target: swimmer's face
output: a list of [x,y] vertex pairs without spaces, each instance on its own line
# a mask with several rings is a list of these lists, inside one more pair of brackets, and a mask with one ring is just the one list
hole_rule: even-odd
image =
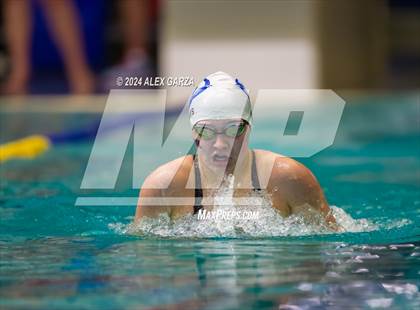
[[250,128],[249,124],[245,121],[241,119],[231,119],[229,120],[204,120],[197,123],[193,129],[193,139],[198,142],[198,151],[200,156],[204,161],[207,166],[215,170],[233,170],[238,159],[240,160],[243,155],[248,148],[248,139]]

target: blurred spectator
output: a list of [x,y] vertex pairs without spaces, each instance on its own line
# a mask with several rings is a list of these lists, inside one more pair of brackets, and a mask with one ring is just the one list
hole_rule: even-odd
[[130,77],[150,76],[154,75],[150,54],[149,39],[151,20],[154,18],[152,9],[156,9],[157,1],[143,0],[121,0],[117,2],[119,14],[119,22],[123,40],[123,53],[122,58],[118,64],[105,71],[101,83],[102,90],[106,90],[115,87],[115,82],[117,77]]
[[[87,63],[80,24],[78,10],[72,0],[39,0],[48,22],[50,31],[61,53],[69,83],[70,91],[76,94],[87,94],[94,91],[95,85],[93,74]],[[31,1],[23,0],[3,0],[3,4],[5,35],[10,57],[10,73],[5,84],[2,87],[2,92],[9,94],[23,94],[27,92],[28,81],[31,73],[31,65],[30,56],[32,33],[32,24]]]

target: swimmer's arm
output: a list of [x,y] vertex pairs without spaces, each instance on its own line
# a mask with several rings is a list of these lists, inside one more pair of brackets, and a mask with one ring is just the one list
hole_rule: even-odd
[[[289,159],[288,172],[280,171],[277,172],[278,176],[279,188],[282,188],[280,195],[284,197],[289,210],[289,214],[302,214],[308,222],[315,222],[318,214],[320,214],[330,228],[337,230],[338,228],[336,222],[320,185],[316,178],[308,168],[294,160]],[[276,172],[274,168],[274,180]]]
[[313,211],[319,212],[329,227],[337,231],[337,224],[320,185],[316,178],[309,169],[299,163],[296,172],[297,178],[291,182],[291,189],[288,198],[288,204],[294,214],[301,214],[310,222],[316,220],[316,215]]
[[161,184],[155,175],[151,175],[146,178],[143,184],[140,193],[135,216],[135,222],[137,222],[143,217],[148,217],[153,218],[157,217],[161,214],[170,214],[170,207],[162,203],[159,206],[159,202],[163,197],[163,192],[161,188],[159,188]]

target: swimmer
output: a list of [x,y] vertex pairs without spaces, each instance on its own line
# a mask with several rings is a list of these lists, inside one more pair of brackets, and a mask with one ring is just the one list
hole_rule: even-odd
[[[135,218],[135,223],[143,217],[158,217],[161,213],[169,215],[174,220],[190,214],[194,216],[201,210],[212,210],[211,202],[219,188],[233,181],[234,197],[250,197],[255,192],[263,192],[271,201],[272,207],[285,217],[295,214],[302,214],[304,219],[310,222],[319,222],[319,218],[335,231],[337,226],[323,192],[317,180],[308,168],[293,159],[265,150],[250,149],[248,143],[252,125],[252,108],[247,90],[240,81],[223,72],[216,72],[206,77],[194,91],[189,100],[189,112],[193,138],[196,148],[196,154],[183,156],[159,167],[146,178],[140,192]],[[164,198],[182,198],[182,203],[171,205],[162,204],[158,205],[151,204],[149,198],[155,199]],[[205,200],[211,203],[203,204]],[[175,176],[171,172],[176,171]]]

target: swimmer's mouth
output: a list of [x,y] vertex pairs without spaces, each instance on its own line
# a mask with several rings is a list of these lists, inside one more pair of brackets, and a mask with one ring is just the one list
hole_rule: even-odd
[[223,155],[219,155],[215,154],[217,155],[213,155],[213,160],[216,162],[227,162],[229,158],[229,156]]

